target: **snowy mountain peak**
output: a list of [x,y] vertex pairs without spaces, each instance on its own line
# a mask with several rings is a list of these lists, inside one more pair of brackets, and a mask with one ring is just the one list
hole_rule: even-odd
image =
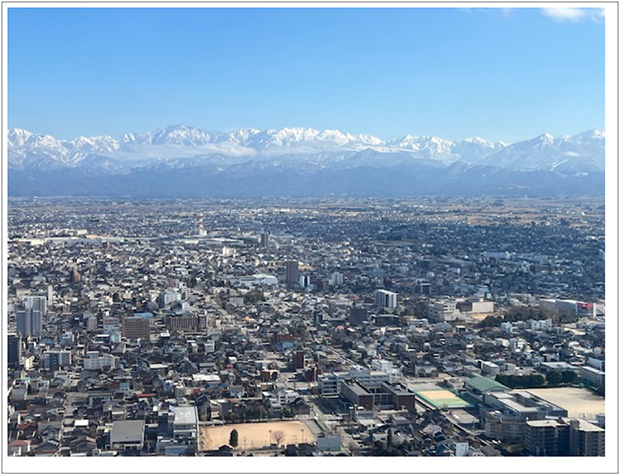
[[199,146],[211,143],[211,135],[198,128],[188,126],[184,124],[176,124],[163,129],[159,129],[152,133],[149,140],[151,144],[167,144],[193,146]]
[[472,137],[470,137],[463,140],[464,141],[462,142],[469,143],[480,145],[487,147],[493,147],[494,145],[493,143],[483,138],[476,136]]
[[572,136],[569,138],[583,140],[585,139],[590,140],[605,140],[605,130],[593,129],[591,130],[585,131]]
[[29,138],[33,136],[33,133],[23,129],[13,129],[9,130],[7,138],[8,138],[8,142],[9,146],[20,146],[24,145]]
[[537,141],[548,143],[553,143],[554,139],[554,137],[548,133],[543,133],[543,134],[537,137],[536,138]]
[[591,130],[574,135],[554,137],[546,133],[534,138],[509,145],[502,142],[494,143],[480,137],[472,137],[457,141],[446,140],[433,135],[417,136],[408,134],[400,138],[386,141],[371,135],[356,135],[335,129],[319,130],[301,127],[261,130],[248,128],[232,130],[224,133],[210,132],[183,124],[177,124],[141,134],[126,133],[117,140],[109,136],[79,137],[72,140],[58,140],[50,135],[38,135],[20,128],[8,131],[9,167],[23,169],[31,165],[39,169],[83,165],[113,168],[137,161],[171,167],[186,166],[190,163],[218,162],[220,167],[226,160],[278,159],[282,167],[304,162],[307,166],[328,166],[351,155],[372,166],[382,163],[424,162],[437,166],[458,162],[464,166],[493,166],[501,169],[561,171],[567,169],[586,172],[591,169],[604,171],[605,131]]

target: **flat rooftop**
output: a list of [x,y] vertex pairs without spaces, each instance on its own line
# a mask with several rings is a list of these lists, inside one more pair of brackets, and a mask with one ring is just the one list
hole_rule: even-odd
[[112,444],[119,443],[135,443],[143,441],[145,423],[144,420],[125,420],[123,421],[117,421],[113,422],[112,429],[110,436],[110,441]]
[[174,411],[175,413],[174,424],[197,424],[198,422],[197,412],[195,407],[188,406],[186,407],[176,407]]
[[414,391],[415,394],[437,408],[455,408],[470,407],[470,404],[451,391],[444,389],[437,389],[433,390],[419,390]]

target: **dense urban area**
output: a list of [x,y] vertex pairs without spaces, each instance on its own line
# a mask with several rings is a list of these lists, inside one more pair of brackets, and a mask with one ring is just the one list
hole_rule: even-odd
[[8,454],[14,456],[605,456],[605,260],[604,197],[561,199],[378,199],[148,200],[140,201],[46,198],[10,199],[8,209],[8,343]]

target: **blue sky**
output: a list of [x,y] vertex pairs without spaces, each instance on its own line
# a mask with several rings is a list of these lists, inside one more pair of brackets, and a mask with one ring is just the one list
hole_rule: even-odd
[[458,139],[477,135],[496,140],[515,141],[548,132],[554,135],[575,133],[593,128],[604,128],[604,21],[597,10],[559,10],[551,15],[540,9],[431,9],[411,8],[389,9],[206,9],[66,9],[8,8],[8,111],[10,128],[21,128],[62,138],[142,132],[178,123],[219,131],[248,127],[261,129],[300,126],[372,134],[387,139],[409,134]]

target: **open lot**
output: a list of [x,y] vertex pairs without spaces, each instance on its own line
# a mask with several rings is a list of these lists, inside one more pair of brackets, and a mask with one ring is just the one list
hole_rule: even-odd
[[[316,438],[307,425],[301,421],[278,421],[276,422],[252,423],[232,424],[221,426],[208,427],[204,426],[200,427],[199,451],[218,449],[221,446],[229,443],[230,434],[233,429],[237,429],[239,442],[237,449],[255,449],[270,445],[279,441],[279,445],[288,444],[292,444],[304,442],[315,442]],[[277,438],[281,431],[281,439]],[[271,434],[271,442],[269,439]]]
[[532,393],[559,406],[568,410],[568,415],[572,417],[589,418],[594,418],[595,414],[605,413],[605,398],[593,393],[589,389],[569,387],[563,387],[559,388],[544,388],[521,390],[519,391],[527,391]]

